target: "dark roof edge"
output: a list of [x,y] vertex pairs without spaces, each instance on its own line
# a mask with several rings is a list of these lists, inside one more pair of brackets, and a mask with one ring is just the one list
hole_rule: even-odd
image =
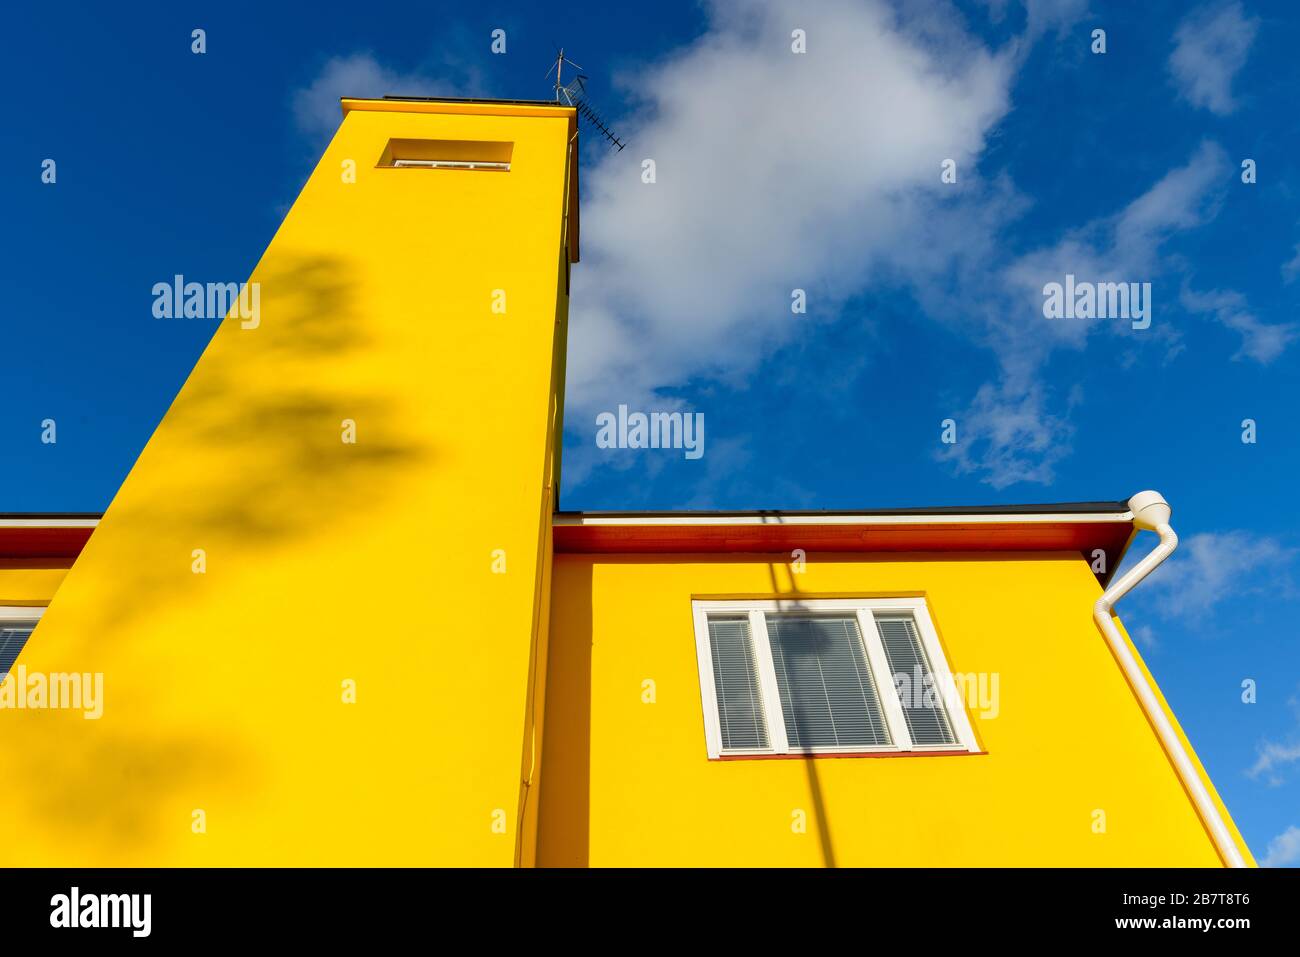
[[[676,516],[699,517],[745,517],[769,515],[780,516],[857,515],[862,516],[996,514],[1020,515],[1035,514],[1092,514],[1121,513],[1129,511],[1127,500],[1013,505],[947,506],[876,509],[867,510],[839,509],[791,510],[783,509],[725,510],[557,510],[556,515],[568,516],[633,518],[637,517],[658,518]],[[0,513],[0,519],[102,519],[104,512],[68,512],[14,511]]]
[[557,511],[555,515],[577,517],[662,518],[675,516],[698,517],[811,516],[845,515],[850,516],[951,515],[979,515],[1090,514],[1121,513],[1129,511],[1128,501],[1121,500],[1084,502],[1016,505],[947,506],[862,510],[842,509],[794,510],[770,509],[764,510],[679,510],[645,511],[609,511],[593,510]]
[[[542,106],[575,109],[572,106],[552,100],[499,99],[495,98],[471,98],[438,96],[434,97],[426,96],[408,96],[392,94],[386,94],[379,99],[387,100],[417,102],[435,102],[492,104]],[[374,98],[345,96],[340,99],[372,99]]]
[[29,520],[48,519],[102,519],[104,513],[98,512],[33,512],[0,512],[0,520],[9,519],[25,519]]

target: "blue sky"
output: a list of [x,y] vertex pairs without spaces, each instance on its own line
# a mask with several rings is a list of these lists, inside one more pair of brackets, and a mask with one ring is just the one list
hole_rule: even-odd
[[[1289,2],[1131,3],[1066,0],[794,4],[316,4],[309,15],[277,4],[23,5],[8,12],[0,62],[11,97],[0,157],[6,267],[0,274],[6,399],[0,407],[0,510],[104,510],[212,333],[212,324],[154,320],[150,287],[174,275],[236,282],[248,276],[338,121],[337,96],[401,93],[545,98],[553,44],[562,41],[590,76],[593,98],[630,146],[612,154],[590,135],[584,149],[583,261],[574,271],[564,508],[845,508],[1111,499],[1156,487],[1170,499],[1183,548],[1120,609],[1258,857],[1300,864],[1300,643],[1296,579],[1300,534],[1294,491],[1300,315],[1300,125],[1295,122],[1300,15]],[[597,448],[595,415],[618,408],[703,412],[705,455]],[[1041,287],[1070,273],[1087,280],[1151,283],[1151,324],[1045,318]],[[58,421],[57,445],[40,443],[41,420]],[[190,53],[193,28],[207,30],[207,53]],[[507,53],[490,53],[495,28],[507,30]],[[40,182],[45,158],[57,161],[57,183]],[[1240,701],[1245,679],[1258,682],[1256,704]],[[1257,442],[1242,443],[1242,420],[1256,420]],[[792,290],[806,291],[807,312],[791,312]],[[792,30],[806,31],[806,53],[791,52]],[[956,423],[957,443],[940,442],[944,419]],[[1244,159],[1255,161],[1256,183],[1241,182]],[[1097,28],[1106,30],[1106,53],[1091,52]],[[955,161],[956,183],[940,182],[946,159]],[[643,160],[655,160],[655,183],[642,182]]]

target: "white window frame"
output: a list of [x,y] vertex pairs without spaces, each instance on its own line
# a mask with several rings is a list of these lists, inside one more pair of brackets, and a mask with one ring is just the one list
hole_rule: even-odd
[[0,626],[29,625],[35,626],[44,615],[46,608],[42,606],[12,606],[0,604]]
[[0,605],[0,628],[19,626],[20,627],[31,626],[34,631],[46,610],[44,606],[12,606]]
[[[807,600],[725,600],[695,599],[692,604],[708,758],[795,754],[981,752],[923,597],[910,598],[811,599]],[[885,746],[827,746],[791,749],[787,739],[765,615],[769,613],[834,613],[854,612],[892,743]],[[708,618],[747,616],[770,745],[766,748],[724,749],[714,680]],[[876,614],[911,614],[936,683],[936,690],[958,743],[950,745],[915,745],[911,740],[901,702],[892,680],[881,680],[891,675],[876,622]]]
[[427,168],[473,170],[510,171],[511,166],[509,162],[475,161],[463,160],[393,159],[392,168]]

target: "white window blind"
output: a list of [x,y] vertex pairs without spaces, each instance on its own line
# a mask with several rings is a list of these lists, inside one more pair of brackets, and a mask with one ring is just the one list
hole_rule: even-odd
[[0,680],[4,679],[34,629],[34,626],[0,626]]
[[791,748],[861,745],[874,746],[890,745],[890,739],[856,619],[852,617],[817,617],[767,616],[766,624],[788,742]]
[[934,676],[912,617],[889,617],[877,616],[876,623],[895,683],[902,700],[903,712],[912,741],[919,745],[953,745],[956,740],[934,683]]
[[710,618],[708,624],[713,676],[723,747],[730,750],[767,748],[768,739],[757,674],[757,668],[748,620],[743,618]]

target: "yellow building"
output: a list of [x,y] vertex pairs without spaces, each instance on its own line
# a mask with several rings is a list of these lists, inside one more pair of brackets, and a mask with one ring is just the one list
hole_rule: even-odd
[[[1202,865],[1251,863],[1249,853],[1109,606],[1174,547],[1160,497],[1075,505],[851,513],[587,514],[556,512],[570,266],[578,261],[576,111],[537,102],[344,99],[342,125],[249,280],[255,294],[223,322],[103,517],[0,515],[0,650],[11,675],[0,688],[0,865]],[[1160,532],[1160,548],[1121,581],[1108,579],[1139,526]]]

